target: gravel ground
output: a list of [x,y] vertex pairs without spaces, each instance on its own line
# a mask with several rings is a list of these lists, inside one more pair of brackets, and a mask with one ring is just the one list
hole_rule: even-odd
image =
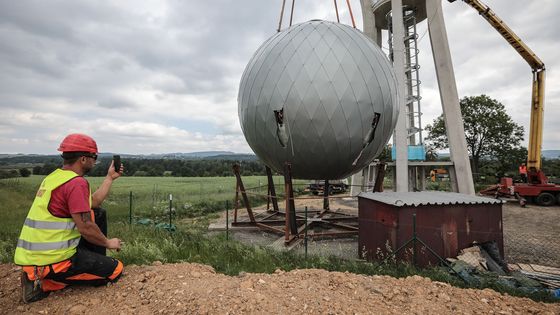
[[150,266],[127,266],[121,281],[107,287],[74,287],[53,293],[46,299],[26,305],[19,302],[19,268],[10,264],[0,265],[0,314],[9,314],[179,314],[286,314],[296,312],[306,314],[519,314],[560,314],[560,304],[547,304],[501,294],[488,289],[482,290],[462,289],[417,276],[400,279],[383,276],[368,276],[311,269],[286,272],[279,270],[272,274],[242,274],[233,277],[215,273],[211,267],[197,264],[163,264],[157,262]]
[[523,263],[530,263],[560,268],[560,239],[557,232],[560,231],[560,206],[543,207],[531,204],[524,208],[520,207],[516,202],[504,204],[503,212],[504,244],[505,255],[508,262]]

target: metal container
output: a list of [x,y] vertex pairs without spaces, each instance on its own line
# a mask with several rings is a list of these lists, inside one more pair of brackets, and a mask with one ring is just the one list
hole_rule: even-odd
[[358,30],[346,25],[327,21],[311,20],[291,27],[274,35],[259,48],[247,66],[241,80],[238,99],[240,124],[249,146],[264,163],[279,173],[283,173],[286,161],[291,164],[293,178],[329,180],[342,179],[364,168],[382,151],[392,134],[398,117],[397,83],[393,68],[383,51],[370,39]]
[[[502,201],[494,199],[447,192],[410,192],[402,193],[392,192],[372,193],[368,192],[359,194],[359,257],[371,260],[377,260],[384,259],[389,256],[413,237],[413,214],[416,214],[416,236],[442,258],[456,257],[461,249],[469,247],[473,244],[495,241],[502,257],[504,253],[503,248]],[[419,242],[415,242],[416,254],[415,263],[419,266],[439,265],[439,259]],[[397,259],[413,262],[412,244],[396,254]]]

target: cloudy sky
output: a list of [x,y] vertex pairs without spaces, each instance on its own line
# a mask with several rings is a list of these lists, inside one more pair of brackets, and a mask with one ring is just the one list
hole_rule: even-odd
[[[86,133],[97,139],[101,152],[140,153],[187,152],[213,150],[251,152],[242,134],[237,117],[237,92],[242,73],[253,52],[277,30],[281,0],[216,0],[212,1],[160,0],[137,1],[63,0],[36,1],[20,0],[16,1],[0,1],[0,153],[54,153],[64,135],[74,132]],[[473,9],[458,1],[452,4],[442,1],[460,96],[486,94],[504,103],[513,119],[528,131],[531,79],[530,67]],[[544,149],[560,149],[560,34],[555,20],[560,14],[560,0],[484,0],[541,58],[547,66]],[[441,111],[429,39],[424,21],[419,27],[423,117],[425,122],[431,122]],[[295,2],[294,23],[315,19],[336,20],[332,1],[305,0]],[[350,0],[358,26],[362,24],[359,0]],[[350,25],[350,17],[340,0],[342,22]]]

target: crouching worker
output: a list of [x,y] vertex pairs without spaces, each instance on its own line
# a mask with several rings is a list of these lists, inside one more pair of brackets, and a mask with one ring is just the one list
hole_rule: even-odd
[[41,184],[23,226],[16,248],[14,262],[24,268],[21,277],[23,302],[28,303],[43,299],[52,291],[59,290],[71,284],[82,284],[101,285],[118,280],[123,270],[123,263],[106,255],[106,249],[120,250],[121,242],[118,238],[107,239],[106,211],[99,207],[108,194],[113,181],[122,175],[123,169],[122,165],[117,173],[112,163],[106,177],[97,191],[91,194],[88,181],[82,176],[95,166],[98,151],[96,143],[91,137],[81,134],[70,134],[62,142],[57,150],[62,152],[63,166],[46,177]]

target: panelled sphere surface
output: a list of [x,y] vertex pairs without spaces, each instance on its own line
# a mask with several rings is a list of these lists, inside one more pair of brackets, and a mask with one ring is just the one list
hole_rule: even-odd
[[271,168],[283,174],[284,162],[292,163],[292,177],[304,179],[340,179],[364,168],[380,153],[392,134],[398,115],[396,79],[391,65],[385,55],[377,45],[358,30],[343,24],[317,20],[312,20],[291,27],[271,37],[257,50],[247,66],[241,80],[238,98],[238,113],[242,129],[248,143],[258,157]]

